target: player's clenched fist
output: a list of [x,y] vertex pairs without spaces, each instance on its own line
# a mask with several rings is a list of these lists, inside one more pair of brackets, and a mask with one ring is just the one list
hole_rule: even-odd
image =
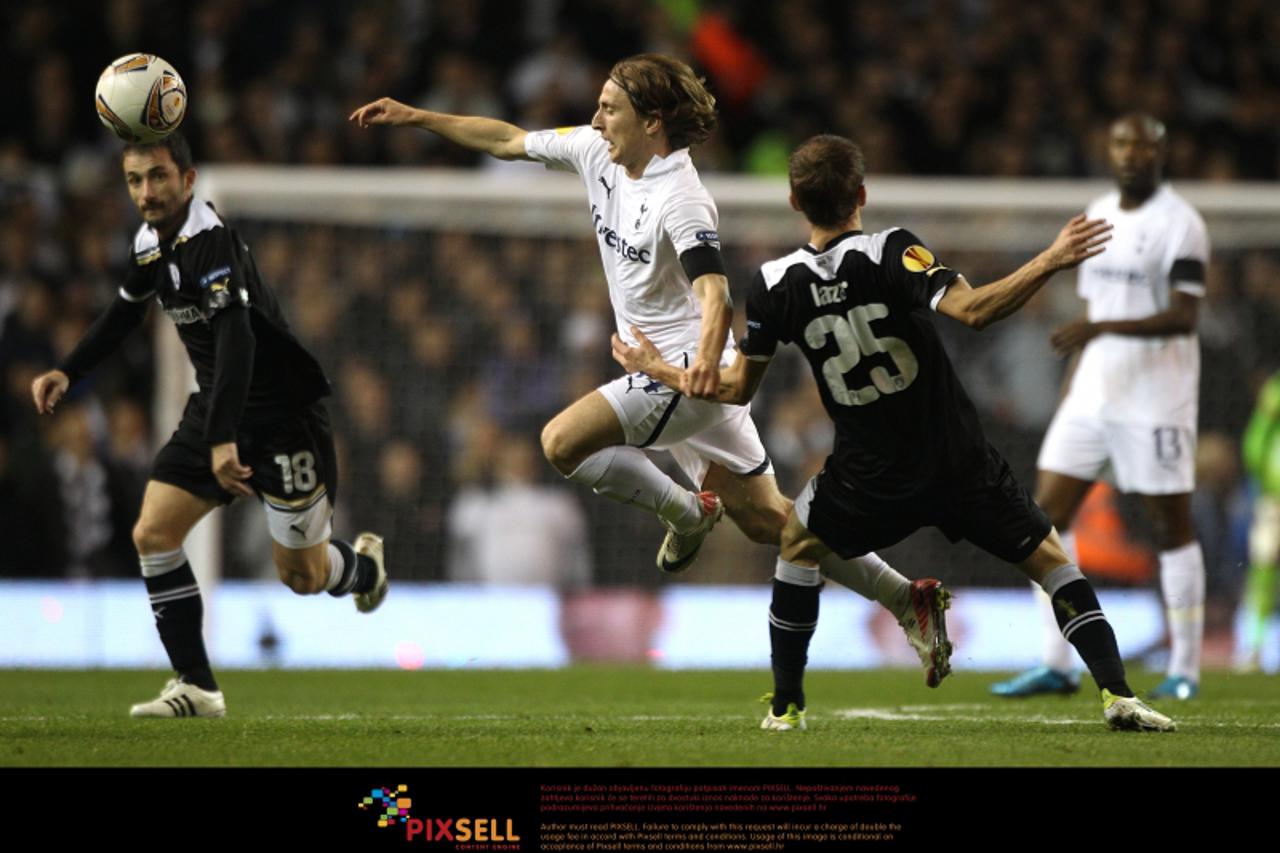
[[685,371],[681,390],[688,396],[698,399],[710,399],[714,398],[719,387],[719,365],[713,362],[709,362],[695,358],[694,363]]
[[349,116],[349,120],[354,122],[361,127],[367,127],[374,124],[397,125],[409,124],[416,110],[391,98],[384,97],[358,108]]
[[32,384],[32,392],[35,405],[38,413],[43,414],[51,413],[56,405],[68,390],[69,384],[69,377],[60,370],[52,370],[37,377]]

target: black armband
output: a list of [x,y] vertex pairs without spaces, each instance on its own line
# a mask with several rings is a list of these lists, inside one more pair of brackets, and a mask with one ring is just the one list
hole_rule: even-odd
[[136,302],[117,296],[105,312],[96,319],[77,346],[57,368],[68,376],[69,382],[73,385],[115,350],[127,335],[141,323],[145,317],[149,306],[149,301]]
[[678,257],[690,282],[694,281],[701,276],[711,274],[727,276],[721,253],[717,248],[707,245],[699,245],[685,251]]
[[233,441],[247,399],[252,377],[256,339],[251,326],[249,310],[242,307],[234,306],[218,312],[210,321],[216,336],[216,361],[214,379],[204,436],[210,446]]
[[1177,259],[1172,265],[1169,277],[1170,282],[1187,282],[1199,284],[1204,284],[1206,279],[1204,262],[1196,259]]

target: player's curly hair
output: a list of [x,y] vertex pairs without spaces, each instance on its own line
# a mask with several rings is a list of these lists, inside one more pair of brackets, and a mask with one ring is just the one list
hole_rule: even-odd
[[789,177],[791,190],[801,211],[812,225],[827,227],[837,226],[849,220],[855,211],[858,191],[865,179],[865,161],[861,149],[853,142],[840,136],[825,134],[812,137],[797,148],[789,158]]
[[609,79],[627,94],[632,105],[641,116],[660,118],[668,140],[674,150],[687,148],[705,141],[717,125],[716,101],[706,88],[704,79],[698,77],[688,65],[674,58],[657,54],[641,54],[618,61],[610,71]]

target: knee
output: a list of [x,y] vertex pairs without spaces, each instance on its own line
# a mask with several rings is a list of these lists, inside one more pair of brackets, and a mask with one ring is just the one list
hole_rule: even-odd
[[559,420],[555,419],[545,425],[541,434],[541,445],[546,459],[563,475],[567,476],[573,472],[581,462],[569,432],[560,425]]
[[141,516],[136,523],[132,532],[132,536],[135,547],[139,555],[159,554],[172,551],[182,546],[182,538],[162,526],[155,524],[146,518]]
[[1190,544],[1195,540],[1194,531],[1190,524],[1184,524],[1156,521],[1154,525],[1154,538],[1158,551],[1169,551],[1178,549]]

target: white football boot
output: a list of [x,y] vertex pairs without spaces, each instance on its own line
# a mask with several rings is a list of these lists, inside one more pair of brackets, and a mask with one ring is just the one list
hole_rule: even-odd
[[[760,729],[770,731],[806,731],[806,711],[801,709],[794,703],[789,703],[784,713],[779,716],[775,716],[771,707],[761,724]],[[767,694],[762,698],[762,702],[770,702],[773,694]]]
[[195,717],[220,718],[226,714],[226,704],[221,691],[208,691],[191,684],[184,682],[177,678],[168,680],[157,699],[148,702],[135,704],[130,708],[130,716],[137,718],[172,718]]
[[1108,726],[1115,730],[1142,731],[1176,731],[1176,725],[1173,720],[1151,708],[1135,697],[1117,697],[1108,690],[1102,689],[1101,694],[1103,702],[1104,718]]
[[951,594],[937,579],[919,579],[912,582],[910,589],[910,610],[907,616],[899,622],[912,646],[916,650],[926,674],[926,685],[935,689],[951,671],[950,658],[954,649],[947,635],[945,612],[950,607]]
[[358,554],[367,556],[375,563],[377,573],[373,588],[369,592],[352,594],[358,612],[369,613],[377,609],[386,597],[389,589],[389,582],[384,561],[384,546],[382,537],[369,532],[361,532],[355,540],[354,549]]
[[707,490],[696,494],[702,514],[701,522],[688,532],[680,533],[667,525],[668,532],[658,553],[656,563],[658,568],[664,573],[673,574],[683,572],[692,564],[704,540],[724,514],[724,506],[718,495]]

